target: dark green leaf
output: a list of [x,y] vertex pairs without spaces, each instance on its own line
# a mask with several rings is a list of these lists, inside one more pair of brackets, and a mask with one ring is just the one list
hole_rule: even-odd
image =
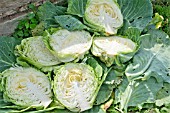
[[76,15],[80,17],[83,17],[84,15],[85,10],[86,6],[87,0],[68,0],[68,7],[67,11],[69,14]]
[[143,107],[141,106],[145,103],[154,103],[156,99],[156,94],[161,88],[163,84],[162,82],[160,83],[157,82],[155,78],[151,77],[150,79],[144,81],[140,80],[138,81],[134,81],[128,82],[128,80],[126,79],[124,79],[123,83],[119,86],[117,91],[116,92],[116,102],[120,102],[120,109],[123,110],[123,108],[126,112],[128,110],[126,109],[130,106],[132,106]]
[[122,28],[118,31],[122,33],[120,34],[124,34],[127,28],[128,30],[128,27],[135,27],[139,29],[141,30],[139,31],[142,31],[152,19],[153,12],[152,5],[150,0],[118,0],[118,2],[121,8],[121,11],[123,15],[124,20],[124,24]]
[[50,2],[47,2],[43,4],[43,5],[38,8],[38,10],[37,14],[40,20],[43,21],[50,19],[51,19],[55,16],[61,15],[65,14],[66,10],[66,8],[61,6],[56,6]]
[[103,69],[97,61],[92,57],[91,57],[87,59],[86,63],[92,67],[93,67],[93,70],[94,68],[96,75],[97,73],[97,77],[99,78],[100,81],[103,74]]
[[168,35],[161,31],[155,30],[154,31],[150,31],[149,34],[147,34],[141,37],[141,44],[140,49],[133,59],[133,63],[129,64],[125,72],[126,76],[127,76],[128,80],[137,79],[141,79],[146,80],[152,75],[154,75],[151,73],[155,73],[154,76],[157,80],[157,81],[161,82],[164,81],[170,83],[170,77],[168,76],[170,73],[169,69],[170,65],[170,39]]
[[30,24],[30,29],[34,29],[36,26],[36,24]]
[[17,32],[17,34],[19,37],[23,37],[23,35],[24,35],[22,30],[21,30]]
[[70,15],[62,15],[60,16],[55,16],[55,19],[58,24],[59,22],[59,25],[63,28],[67,29],[71,31],[75,30],[79,30],[88,29],[88,27],[84,25],[81,21],[74,17]]
[[14,49],[16,45],[20,43],[21,39],[10,37],[1,36],[0,39],[0,72],[3,71],[8,68],[13,66],[16,62],[16,58],[14,54]]

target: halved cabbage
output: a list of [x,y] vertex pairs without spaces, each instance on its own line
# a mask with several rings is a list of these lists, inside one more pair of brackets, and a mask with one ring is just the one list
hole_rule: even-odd
[[35,36],[37,37],[32,37],[25,39],[22,40],[21,44],[16,46],[16,50],[15,53],[19,58],[20,59],[24,60],[30,63],[39,68],[43,67],[56,65],[60,63],[60,61],[48,50],[43,42],[43,37],[41,36]]
[[10,102],[11,102],[17,105],[24,107],[44,108],[45,108],[49,106],[49,105],[52,101],[52,94],[50,82],[47,76],[43,73],[33,68],[29,67],[30,68],[18,67],[11,67],[13,68],[8,69],[1,73],[3,80],[2,78],[2,83],[1,83],[4,88],[3,87],[4,96],[4,100]]
[[75,112],[85,111],[86,110],[92,108],[93,104],[98,92],[98,80],[92,67],[89,66],[85,64],[72,63],[68,63],[68,64],[62,66],[55,70],[55,74],[53,86],[54,95],[58,100],[61,103],[67,108],[72,111]]
[[91,51],[93,55],[98,57],[102,60],[101,61],[105,62],[108,67],[115,63],[117,64],[121,64],[131,59],[134,54],[135,53],[137,48],[137,44],[131,40],[129,39],[118,36],[113,36],[109,37],[96,37],[94,38],[92,46]]
[[62,62],[78,61],[78,60],[83,58],[86,53],[87,53],[91,46],[92,42],[92,38],[89,32],[83,31],[69,31],[65,29],[59,29],[51,35],[50,36],[46,36],[45,40],[48,48],[52,51],[52,53],[56,55],[58,59]]
[[100,32],[104,32],[108,34],[116,34],[118,29],[123,25],[123,17],[121,13],[121,11],[118,4],[115,0],[88,0],[87,3],[84,18],[88,25],[94,29]]

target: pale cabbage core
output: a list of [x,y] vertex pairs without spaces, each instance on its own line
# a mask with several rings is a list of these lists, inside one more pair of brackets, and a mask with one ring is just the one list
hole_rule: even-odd
[[117,28],[121,27],[123,23],[123,17],[120,10],[118,6],[114,1],[115,0],[91,0],[89,3],[87,9],[86,7],[85,17],[87,22],[90,23],[94,24],[95,25],[104,27],[104,28],[106,32],[112,34],[116,34],[117,32]]
[[93,103],[93,97],[95,93],[96,89],[98,85],[93,69],[90,67],[86,65],[80,64],[71,64],[71,63],[66,65],[59,70],[60,72],[61,73],[57,73],[55,78],[54,85],[55,88],[54,91],[56,95],[58,100],[65,106],[69,109],[73,111],[83,111],[91,108]]
[[92,51],[95,56],[102,56],[102,54],[107,54],[112,56],[117,55],[120,53],[126,53],[133,52],[136,48],[136,44],[132,41],[130,39],[118,37],[119,36],[113,36],[111,37],[97,37],[94,39],[93,46],[93,51]]
[[60,30],[58,31],[51,36],[50,43],[51,46],[54,50],[55,51],[59,54],[65,55],[70,54],[74,55],[78,54],[76,55],[82,54],[89,50],[91,46],[92,40],[92,39],[89,33],[85,31],[77,31],[71,32],[67,30]]
[[35,69],[31,68],[26,68],[18,67],[16,68],[11,68],[5,72],[4,76],[7,76],[6,81],[6,94],[10,100],[12,102],[17,105],[26,106],[24,107],[35,106],[43,106],[45,109],[52,101],[51,96],[52,98],[52,93],[50,89],[50,83],[46,75],[45,75],[41,72],[40,72]]

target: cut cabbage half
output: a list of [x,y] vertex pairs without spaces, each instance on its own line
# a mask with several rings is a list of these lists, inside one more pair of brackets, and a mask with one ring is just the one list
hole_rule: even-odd
[[[62,29],[57,31],[50,36],[46,37],[46,39],[47,45],[48,43],[50,47],[49,48],[57,57],[61,62],[67,62],[74,61],[78,61],[78,60],[83,58],[86,53],[87,53],[91,46],[92,42],[92,38],[90,34],[91,33],[89,33],[85,31],[69,31],[65,29]],[[48,45],[46,46],[48,47]]]
[[42,67],[51,66],[56,65],[60,63],[58,59],[47,49],[43,41],[43,37],[41,36],[35,36],[37,37],[32,37],[25,39],[22,40],[21,44],[16,46],[16,50],[15,52],[17,55],[18,56],[24,60],[25,60],[30,63],[37,67],[41,68]]
[[4,99],[9,102],[11,102],[17,105],[24,107],[31,107],[31,106],[35,108],[43,107],[44,108],[48,107],[49,105],[52,101],[52,94],[50,82],[47,76],[43,73],[33,68],[14,67],[6,70],[2,73],[3,79],[2,86],[3,84],[4,90]]
[[56,97],[65,107],[72,111],[77,112],[84,111],[88,109],[92,108],[94,100],[97,95],[98,91],[97,93],[96,91],[98,87],[98,80],[94,72],[93,68],[87,65],[83,64],[71,63],[69,63],[65,65],[60,67],[59,69],[55,70],[54,86],[53,90]]
[[123,17],[120,10],[119,6],[115,0],[88,0],[87,3],[86,7],[85,14],[84,18],[88,25],[94,29],[104,32],[108,34],[116,34],[118,29],[123,25]]
[[120,61],[122,63],[126,62],[127,61],[132,58],[133,54],[129,55],[126,54],[131,53],[132,53],[136,51],[137,47],[137,44],[131,40],[129,39],[118,36],[112,36],[110,37],[95,37],[93,42],[91,50],[93,55],[98,57],[102,60],[101,61],[105,62],[108,67],[117,62],[118,62],[118,60],[122,60],[123,62]]

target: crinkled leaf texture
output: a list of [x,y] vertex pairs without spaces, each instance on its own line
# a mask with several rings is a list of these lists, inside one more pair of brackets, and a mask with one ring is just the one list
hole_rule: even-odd
[[61,15],[59,16],[55,16],[55,19],[56,21],[61,27],[70,31],[80,30],[89,29],[86,25],[84,25],[81,21],[74,17],[70,15]]
[[56,99],[65,106],[65,107],[74,112],[78,112],[87,110],[91,108],[92,108],[94,102],[98,92],[99,82],[97,76],[94,71],[93,68],[88,65],[84,64],[72,63],[68,63],[66,64],[56,68],[54,72],[55,74],[53,86],[53,89]]
[[1,72],[10,67],[14,66],[16,62],[16,58],[14,54],[14,49],[17,44],[20,44],[21,40],[22,39],[11,37],[1,36],[0,39],[0,72]]
[[74,15],[76,15],[80,17],[83,17],[84,15],[85,10],[86,6],[87,0],[68,0],[68,4],[67,13]]
[[152,19],[153,12],[152,5],[150,0],[117,0],[119,5],[120,5],[121,11],[123,15],[124,21],[123,27],[121,28],[119,32],[123,33],[124,34],[127,28],[128,30],[128,27],[135,27],[141,30],[142,31]]
[[21,44],[16,46],[16,50],[15,53],[18,57],[18,60],[20,60],[28,62],[33,65],[39,68],[47,67],[49,66],[53,66],[59,64],[60,62],[46,47],[43,41],[43,37],[41,36],[35,36],[37,37],[32,37],[25,39],[22,40]]
[[164,81],[170,83],[170,75],[169,77],[170,71],[170,40],[169,36],[162,31],[154,30],[152,31],[151,31],[147,34],[142,36],[141,39],[141,44],[140,49],[136,55],[134,57],[132,63],[129,64],[126,69],[125,73],[129,81],[133,80],[134,79],[141,79],[146,80],[151,76],[153,76],[160,82]]
[[156,94],[161,88],[163,84],[162,82],[157,82],[157,80],[153,77],[152,77],[149,79],[144,81],[140,80],[135,81],[133,80],[129,82],[127,82],[129,81],[125,78],[122,83],[118,88],[116,91],[116,101],[117,103],[120,102],[120,107],[119,109],[123,110],[124,108],[125,112],[127,112],[127,108],[131,106],[136,106],[140,108],[141,109],[143,104],[146,103],[154,103],[156,99]]
[[45,3],[41,6],[38,8],[37,14],[40,20],[44,22],[46,28],[54,27],[58,27],[59,26],[55,21],[54,16],[63,15],[64,15],[67,10],[67,8],[65,7],[60,6],[56,6],[52,3],[51,2],[47,2]]
[[162,90],[161,88],[157,94],[157,96],[156,105],[159,106],[166,105],[164,106],[170,105],[170,84],[168,83],[164,83],[164,87],[163,85]]
[[17,110],[15,106],[13,105],[4,105],[9,103],[6,102],[10,102],[14,104],[24,111],[30,109],[30,108],[45,109],[49,106],[52,101],[52,96],[53,96],[49,79],[45,74],[33,68],[29,67],[12,67],[6,70],[1,73],[1,82],[3,94],[3,99],[4,99],[1,106],[3,108],[15,108],[15,110]]

